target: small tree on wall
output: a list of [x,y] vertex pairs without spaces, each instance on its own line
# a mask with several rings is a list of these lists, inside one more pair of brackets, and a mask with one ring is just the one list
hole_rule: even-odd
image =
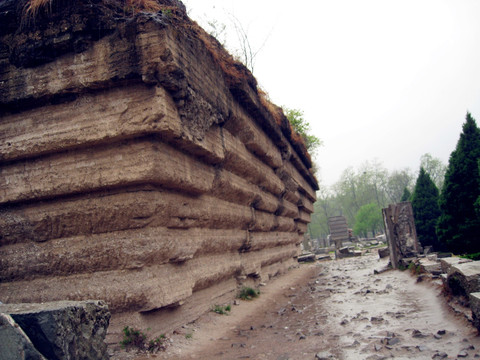
[[438,189],[428,173],[421,166],[412,198],[412,207],[414,215],[415,223],[418,239],[423,247],[428,246],[432,246],[436,251],[440,250],[440,245],[437,238],[436,231],[436,224],[440,215],[440,209],[438,204],[439,194]]
[[296,109],[291,109],[283,106],[283,110],[293,129],[304,139],[306,147],[309,153],[313,154],[322,144],[322,141],[316,136],[311,134],[310,124],[305,120],[304,115],[302,110]]
[[437,229],[438,238],[449,250],[455,253],[471,253],[480,252],[480,220],[475,211],[475,203],[480,195],[480,180],[479,169],[477,161],[480,157],[480,131],[470,113],[467,113],[465,122],[455,150],[451,153],[439,202],[441,211]]

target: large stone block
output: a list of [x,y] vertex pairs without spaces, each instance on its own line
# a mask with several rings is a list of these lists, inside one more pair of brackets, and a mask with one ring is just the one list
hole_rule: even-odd
[[461,263],[456,265],[452,265],[448,271],[447,284],[451,291],[455,294],[462,294],[467,295],[471,293],[478,292],[480,291],[480,261],[471,261],[473,262]]
[[50,360],[82,360],[109,359],[104,341],[110,319],[110,315],[107,305],[101,301],[84,301],[80,302],[60,301],[60,302],[37,304],[6,304],[0,305],[0,313],[8,314],[23,330],[37,350],[46,358]]
[[452,266],[465,263],[472,262],[472,260],[458,257],[448,257],[446,258],[442,258],[438,259],[441,265],[442,272],[447,274]]

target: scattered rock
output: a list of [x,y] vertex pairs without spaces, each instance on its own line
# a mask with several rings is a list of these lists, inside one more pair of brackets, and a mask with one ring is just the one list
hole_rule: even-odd
[[412,337],[417,338],[425,338],[429,336],[428,334],[425,334],[418,330],[414,329],[412,335]]
[[449,357],[448,356],[448,354],[444,352],[436,352],[432,357],[432,359],[437,359],[437,358],[441,359]]
[[417,347],[420,352],[428,351],[429,349],[427,346],[423,345],[418,345]]
[[468,353],[464,350],[462,350],[462,351],[458,353],[457,357],[459,357],[463,358],[468,356]]
[[315,359],[318,360],[331,360],[336,358],[329,352],[327,351],[323,351],[325,352],[320,352],[315,355]]
[[446,330],[438,330],[437,333],[439,335],[445,335],[446,334]]
[[303,254],[299,256],[298,257],[298,262],[314,262],[316,259],[316,255],[313,253],[309,253],[307,254]]
[[398,344],[400,341],[400,339],[396,337],[388,339],[387,340],[387,344],[391,346]]
[[374,348],[376,352],[377,350],[377,352],[381,350],[383,347],[382,345],[378,344],[374,344]]
[[378,251],[379,257],[382,258],[388,257],[390,254],[389,248],[387,247],[383,248],[379,248]]

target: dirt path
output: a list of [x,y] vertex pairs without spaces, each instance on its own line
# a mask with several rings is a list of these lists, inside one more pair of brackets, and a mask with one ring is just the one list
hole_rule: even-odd
[[173,342],[165,353],[135,358],[180,359],[313,359],[331,355],[334,359],[424,359],[441,358],[456,359],[464,356],[472,359],[480,356],[480,340],[475,329],[463,318],[453,315],[447,308],[438,288],[428,283],[418,283],[408,272],[390,271],[375,275],[374,269],[383,269],[388,261],[378,259],[376,252],[359,258],[353,258],[302,266],[261,288],[261,297],[250,302],[241,300],[240,305],[232,307],[231,315],[207,314],[194,323],[187,325],[171,338]]

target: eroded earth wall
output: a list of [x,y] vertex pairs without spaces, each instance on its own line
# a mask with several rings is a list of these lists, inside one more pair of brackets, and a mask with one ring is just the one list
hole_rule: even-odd
[[22,2],[0,1],[0,85],[0,302],[11,303],[96,299],[106,300],[113,315],[136,314],[138,321],[148,322],[149,318],[162,318],[164,327],[173,326],[204,311],[214,303],[234,297],[239,286],[244,283],[258,283],[284,271],[293,264],[312,212],[317,184],[311,172],[311,162],[301,142],[297,141],[282,113],[258,93],[255,80],[245,68],[233,62],[215,41],[189,20],[182,5],[173,1],[163,3],[166,11],[126,14],[108,2],[97,1],[54,6],[50,12],[40,13],[35,21],[22,22]]

